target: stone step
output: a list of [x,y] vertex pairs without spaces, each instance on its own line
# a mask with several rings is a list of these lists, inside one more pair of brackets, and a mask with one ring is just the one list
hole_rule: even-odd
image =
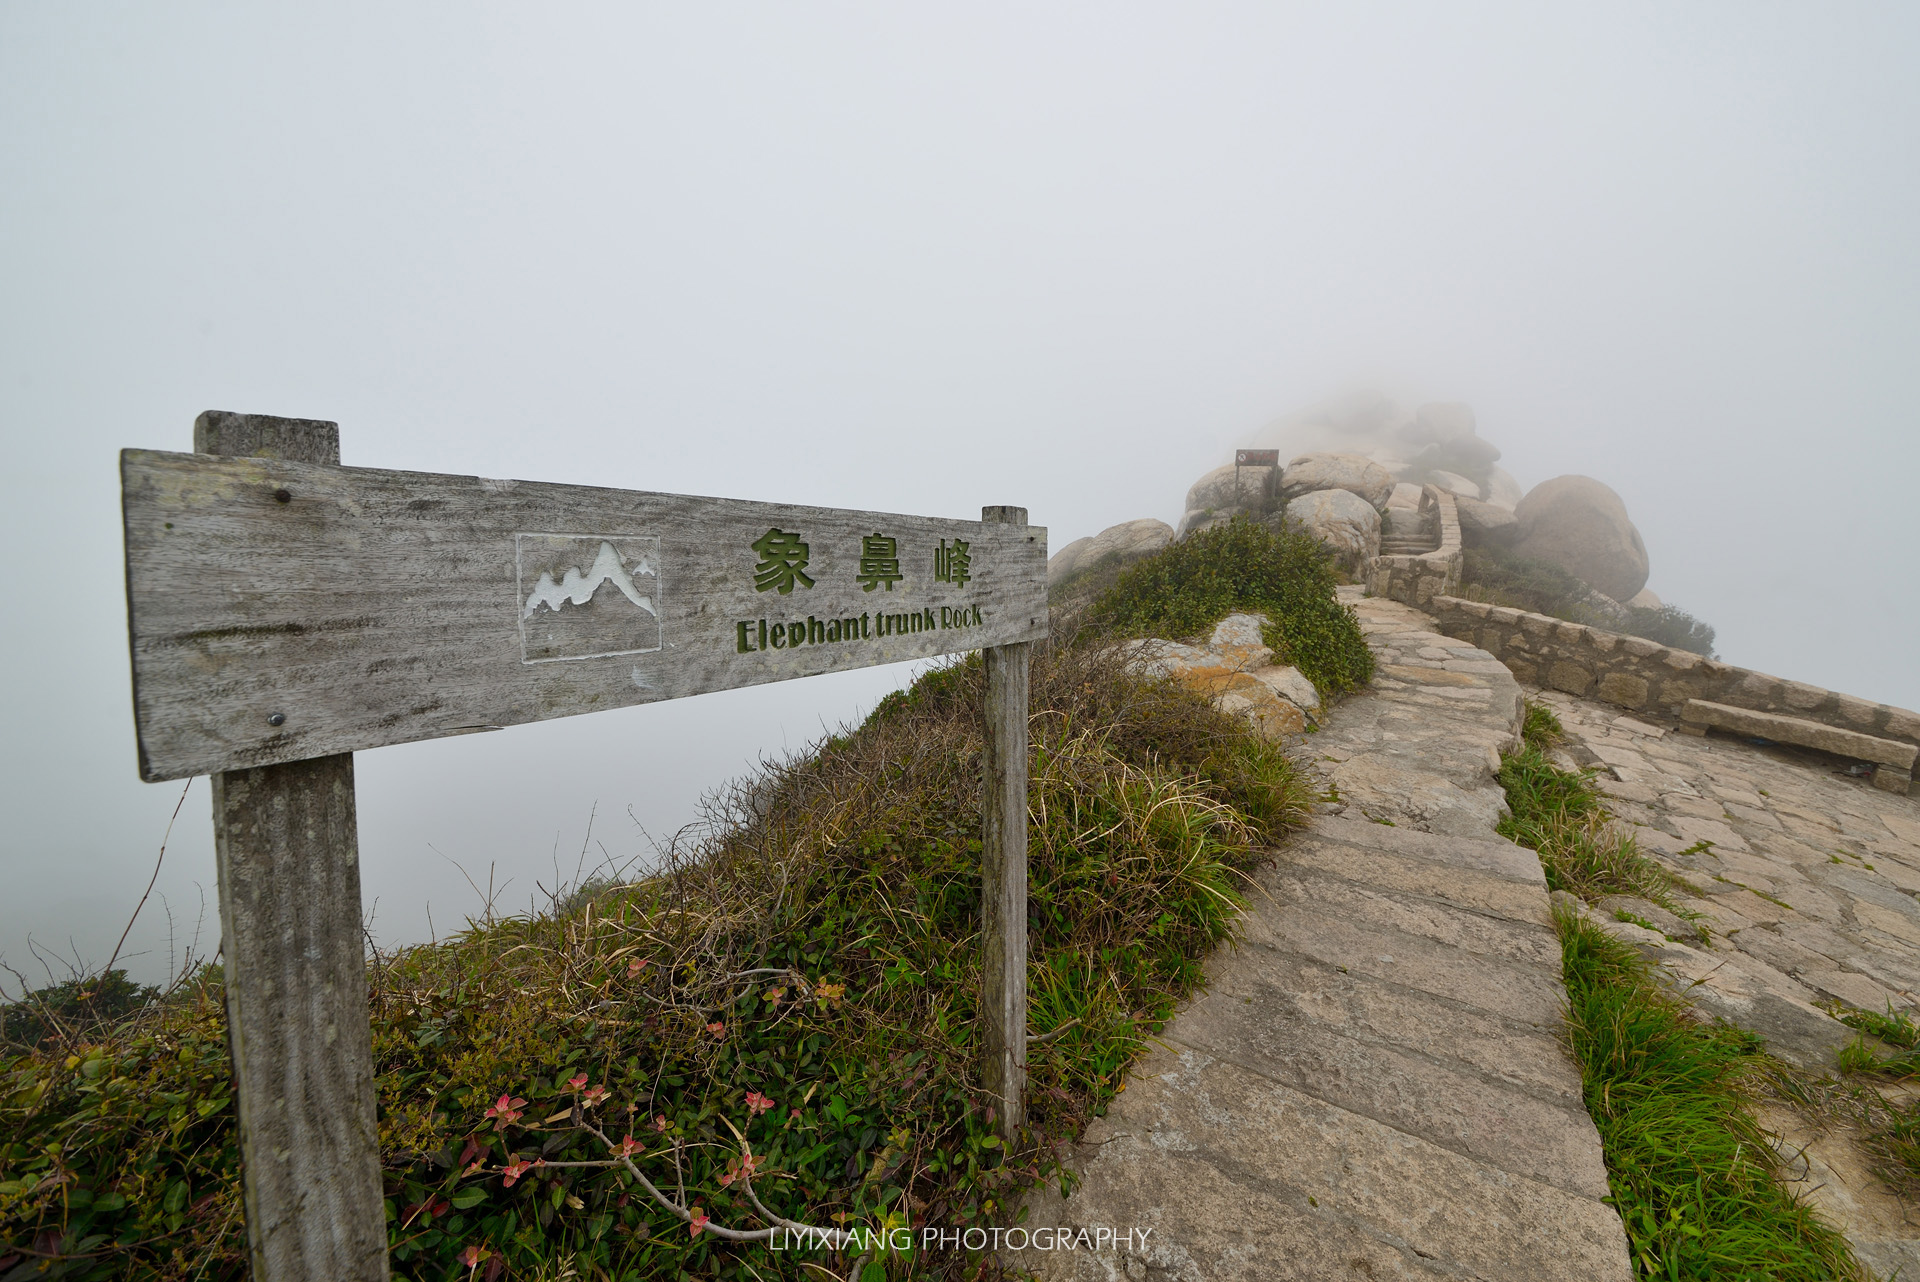
[[[1350,990],[1389,988],[1366,977],[1321,970],[1321,991],[1296,992],[1282,983],[1299,972],[1277,967],[1278,976],[1246,973],[1215,989],[1185,1013],[1183,1033],[1208,1052],[1251,1070],[1271,1082],[1315,1095],[1326,1102],[1513,1173],[1595,1199],[1607,1197],[1609,1190],[1600,1150],[1590,1143],[1585,1101],[1574,1091],[1553,1099],[1471,1068],[1415,1051],[1400,1043],[1400,1030],[1391,1039],[1355,1035],[1320,1018],[1320,1004]],[[1477,1018],[1500,1027],[1510,1054],[1518,1043],[1556,1053],[1560,1049],[1549,1027]],[[1429,1000],[1418,1004],[1428,1017],[1474,1013],[1441,1007]]]
[[[1099,1118],[1088,1130],[1085,1145],[1105,1158],[1071,1200],[1049,1187],[1029,1200],[1029,1225],[1084,1223],[1086,1202],[1099,1202],[1102,1223],[1153,1228],[1162,1276],[1276,1282],[1345,1278],[1475,1278],[1490,1282],[1630,1282],[1619,1217],[1597,1198],[1513,1173],[1258,1075],[1213,1054],[1174,1044],[1144,1059],[1130,1079],[1127,1118]],[[1082,1282],[1136,1275],[1110,1253],[1007,1251],[1007,1260],[1052,1278]]]

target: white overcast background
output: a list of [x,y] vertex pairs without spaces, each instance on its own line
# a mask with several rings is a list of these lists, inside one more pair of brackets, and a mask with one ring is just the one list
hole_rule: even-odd
[[[1469,403],[1522,484],[1583,472],[1618,489],[1652,553],[1651,588],[1712,622],[1729,661],[1909,707],[1920,706],[1915,376],[1920,360],[1920,8],[1909,4],[1384,5],[1186,4],[10,4],[0,6],[0,523],[10,569],[4,600],[0,957],[43,980],[27,944],[103,963],[146,881],[179,786],[136,782],[115,467],[120,447],[190,448],[193,416],[208,408],[337,419],[345,463],[970,517],[984,504],[1025,504],[1056,547],[1124,519],[1178,519],[1187,484],[1271,418],[1346,387]],[[573,871],[596,805],[593,840],[624,860],[694,817],[700,793],[863,712],[907,674],[882,668],[358,755],[364,897],[383,943],[455,929],[480,903],[453,864],[504,883],[509,907]],[[202,950],[217,940],[206,781],[189,795],[157,888],[128,945],[139,978],[166,970],[169,906],[182,944],[206,905]]]

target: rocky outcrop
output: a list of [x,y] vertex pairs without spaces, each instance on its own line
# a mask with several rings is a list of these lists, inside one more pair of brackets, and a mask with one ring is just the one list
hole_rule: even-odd
[[1519,530],[1512,544],[1514,554],[1554,563],[1616,601],[1629,600],[1644,588],[1650,568],[1646,549],[1619,496],[1609,487],[1589,477],[1570,475],[1547,480],[1527,493],[1515,510]]
[[1381,523],[1379,511],[1365,499],[1343,488],[1306,493],[1288,503],[1285,510],[1287,519],[1329,549],[1343,569],[1356,576],[1363,574],[1368,563],[1379,554]]
[[1456,495],[1455,500],[1463,543],[1469,547],[1507,546],[1517,537],[1519,528],[1518,519],[1512,511],[1477,499]]
[[1486,486],[1485,501],[1511,512],[1524,495],[1524,489],[1514,477],[1499,467],[1490,468]]
[[1460,497],[1478,500],[1484,488],[1480,484],[1456,473],[1441,469],[1431,469],[1427,474],[1428,482],[1439,486]]
[[1196,481],[1187,494],[1185,506],[1187,513],[1229,514],[1238,511],[1256,511],[1262,509],[1272,488],[1274,472],[1278,469],[1267,467],[1236,467],[1230,464],[1212,470]]
[[1122,565],[1146,557],[1164,548],[1174,537],[1174,530],[1161,520],[1146,518],[1111,526],[1094,536],[1074,541],[1055,554],[1048,562],[1048,583],[1051,588],[1078,574],[1105,564]]
[[1231,614],[1216,627],[1205,646],[1193,646],[1162,639],[1146,639],[1125,643],[1123,649],[1135,670],[1173,680],[1210,697],[1218,709],[1246,720],[1264,735],[1277,739],[1305,731],[1319,714],[1321,703],[1313,686],[1297,668],[1273,663],[1273,652],[1261,635],[1268,622],[1264,614]]
[[1371,459],[1355,454],[1313,453],[1294,458],[1287,466],[1279,479],[1279,496],[1284,502],[1315,491],[1343,490],[1357,495],[1377,510],[1385,510],[1396,484],[1393,475]]

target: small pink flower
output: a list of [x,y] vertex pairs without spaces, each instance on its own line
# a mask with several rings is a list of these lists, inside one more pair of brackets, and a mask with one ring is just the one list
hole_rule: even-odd
[[715,1021],[707,1025],[707,1030],[718,1039],[724,1039],[726,1029],[724,1021]]
[[703,1209],[696,1205],[692,1210],[691,1218],[689,1223],[690,1231],[690,1236],[697,1237],[703,1228],[709,1223],[710,1217],[704,1213]]
[[632,978],[640,975],[650,963],[650,959],[635,958],[629,960],[628,969],[628,977]]
[[503,1175],[503,1187],[510,1187],[529,1170],[536,1164],[522,1159],[516,1159],[505,1168]]
[[620,1158],[626,1158],[641,1150],[644,1146],[628,1133],[623,1139],[612,1151],[614,1156]]
[[800,1108],[794,1108],[790,1110],[789,1117],[790,1121],[800,1119],[802,1115]]
[[469,1245],[459,1254],[458,1261],[471,1271],[491,1257],[492,1251],[477,1245]]
[[578,1091],[585,1086],[588,1080],[588,1073],[582,1072],[569,1079],[567,1083],[569,1090]]
[[495,1131],[503,1131],[506,1126],[516,1121],[522,1116],[524,1107],[527,1103],[526,1099],[512,1097],[503,1093],[499,1100],[484,1113],[483,1117],[495,1119]]
[[463,1170],[461,1178],[466,1178],[478,1173],[483,1172],[486,1168],[486,1161],[484,1157],[476,1160]]
[[749,1091],[746,1096],[746,1103],[752,1116],[769,1110],[774,1107],[775,1101],[757,1092]]
[[655,1120],[652,1124],[654,1129],[658,1132],[663,1133],[668,1129],[669,1123],[667,1118],[663,1114],[657,1116]]
[[586,1106],[591,1107],[596,1105],[606,1098],[609,1092],[606,1087],[597,1085],[587,1088],[583,1093],[583,1101]]

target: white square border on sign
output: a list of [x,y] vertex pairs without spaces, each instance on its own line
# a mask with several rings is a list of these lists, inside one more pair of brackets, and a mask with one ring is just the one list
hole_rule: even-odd
[[[661,562],[661,538],[657,535],[531,531],[516,531],[514,535],[515,582],[516,588],[513,610],[521,645],[521,661],[523,665],[580,661],[640,654],[660,653],[665,646],[664,583],[664,568]],[[529,537],[551,539],[650,542],[653,546],[655,569],[654,610],[658,640],[654,646],[577,655],[559,655],[541,658],[528,658],[525,605],[529,590],[526,584],[521,552],[522,540]]]

